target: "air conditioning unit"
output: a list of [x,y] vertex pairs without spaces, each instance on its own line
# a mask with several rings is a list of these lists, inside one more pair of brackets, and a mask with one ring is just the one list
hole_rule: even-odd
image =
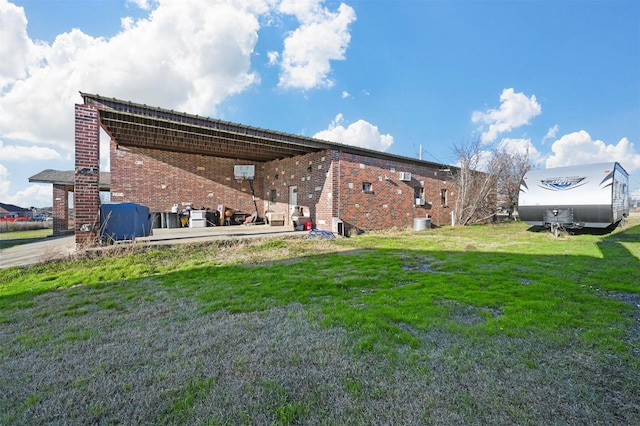
[[405,172],[399,172],[399,180],[402,181],[411,181],[411,173]]
[[418,206],[422,206],[426,205],[426,200],[422,198],[416,198],[415,201],[415,205]]

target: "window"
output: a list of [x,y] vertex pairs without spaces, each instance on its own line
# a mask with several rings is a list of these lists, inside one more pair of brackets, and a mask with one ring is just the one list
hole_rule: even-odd
[[424,192],[424,188],[420,187],[415,187],[414,190],[414,194],[415,202],[416,206],[425,206],[426,204],[425,196]]
[[447,190],[445,189],[441,189],[441,202],[443,207],[447,207],[448,205],[447,194]]
[[269,194],[269,202],[275,204],[277,199],[277,191],[278,190],[272,189]]
[[369,182],[363,182],[362,185],[362,191],[368,193],[372,192],[372,184]]

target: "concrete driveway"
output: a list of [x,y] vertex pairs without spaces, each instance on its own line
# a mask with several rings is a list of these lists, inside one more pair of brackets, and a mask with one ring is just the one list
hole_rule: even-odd
[[[200,228],[180,228],[170,229],[162,228],[153,230],[153,236],[137,238],[135,243],[144,243],[152,245],[170,245],[200,242],[219,239],[236,239],[249,238],[306,235],[306,231],[293,231],[290,227],[262,225],[240,225],[236,226],[223,226]],[[26,266],[48,261],[72,256],[76,252],[75,235],[59,237],[52,237],[0,250],[0,268],[5,268],[13,266]]]
[[68,257],[74,254],[75,250],[75,235],[55,237],[50,237],[0,250],[0,268],[4,268],[14,266],[25,266],[60,258]]

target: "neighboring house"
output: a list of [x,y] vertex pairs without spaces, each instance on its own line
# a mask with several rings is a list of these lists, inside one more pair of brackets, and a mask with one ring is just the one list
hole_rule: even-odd
[[31,210],[10,204],[0,203],[0,219],[7,220],[12,220],[20,218],[25,219],[30,219],[33,214]]
[[[76,105],[76,135],[74,187],[76,242],[95,237],[99,204],[99,125],[110,135],[110,189],[112,202],[134,202],[148,206],[153,213],[171,212],[173,206],[216,209],[220,206],[249,214],[257,209],[261,218],[270,211],[284,214],[285,226],[292,226],[291,214],[301,209],[317,228],[346,234],[358,230],[369,230],[412,226],[415,218],[430,217],[433,224],[444,225],[450,222],[450,205],[454,205],[454,190],[442,165],[412,158],[263,129],[82,93],[84,104]],[[235,166],[253,166],[254,180],[236,180]]]

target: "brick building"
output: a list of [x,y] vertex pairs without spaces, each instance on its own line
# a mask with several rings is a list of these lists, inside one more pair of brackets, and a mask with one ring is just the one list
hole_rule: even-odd
[[[355,229],[368,230],[413,226],[414,218],[430,217],[433,224],[442,225],[450,221],[449,197],[455,195],[446,171],[438,164],[357,147],[272,131],[147,106],[91,94],[81,93],[85,103],[76,105],[75,120],[76,161],[74,198],[76,242],[82,242],[95,236],[99,203],[99,125],[110,135],[111,202],[134,202],[148,206],[153,213],[169,212],[173,206],[215,209],[219,206],[236,211],[251,213],[257,209],[260,217],[271,211],[284,213],[285,226],[291,226],[291,212],[298,205],[318,229],[349,233]],[[252,181],[235,179],[234,169],[236,165],[254,166],[255,176]]]

